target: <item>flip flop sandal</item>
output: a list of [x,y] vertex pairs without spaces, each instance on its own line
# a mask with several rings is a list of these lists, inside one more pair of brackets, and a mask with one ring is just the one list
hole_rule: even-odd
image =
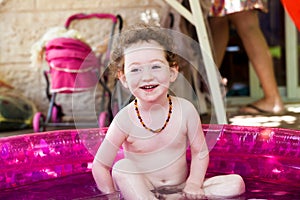
[[261,114],[264,115],[275,115],[276,113],[264,110],[260,108],[259,108],[256,106],[252,104],[248,104],[243,108],[250,108],[256,111],[257,112],[247,112],[239,111],[240,115],[241,114],[257,115]]

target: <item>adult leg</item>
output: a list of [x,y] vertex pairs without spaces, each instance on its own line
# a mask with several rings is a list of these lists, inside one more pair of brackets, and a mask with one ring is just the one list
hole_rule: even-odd
[[215,61],[218,68],[220,68],[225,54],[226,48],[228,44],[229,38],[229,24],[227,16],[223,16],[225,17],[213,17],[209,18],[209,22],[212,40],[213,42],[213,48],[215,56]]
[[[275,78],[273,66],[273,62],[267,43],[263,34],[260,28],[259,21],[257,14],[257,11],[253,10],[248,11],[244,11],[228,15],[229,20],[234,24],[241,39],[243,43],[244,47],[251,62],[260,81],[264,94],[263,98],[253,103],[253,105],[263,110],[273,113],[279,113],[283,111],[284,107],[278,90],[277,85]],[[250,113],[254,113],[258,111],[250,107],[245,107],[241,109],[241,112]]]
[[232,175],[225,175],[217,176],[209,178],[204,181],[203,186],[204,192],[207,197],[215,198],[228,197],[232,197],[240,195],[244,193],[245,191],[245,184],[241,176],[234,174],[230,174]]
[[138,171],[135,166],[130,160],[126,159],[122,159],[115,164],[113,168],[112,173],[113,178],[123,197],[127,200],[138,199],[153,200],[157,199],[153,193],[150,191],[154,188],[152,188],[150,182],[148,182],[142,174],[138,173]]

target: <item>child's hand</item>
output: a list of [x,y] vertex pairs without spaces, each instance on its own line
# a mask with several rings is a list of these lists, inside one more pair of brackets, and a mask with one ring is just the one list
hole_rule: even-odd
[[183,194],[186,198],[191,199],[206,199],[203,189],[197,184],[191,183],[187,183],[183,190]]

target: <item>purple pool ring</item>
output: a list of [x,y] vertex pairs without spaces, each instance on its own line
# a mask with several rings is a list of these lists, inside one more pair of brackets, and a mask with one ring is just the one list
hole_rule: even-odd
[[[106,195],[101,194],[97,189],[91,173],[91,167],[94,156],[106,133],[107,128],[95,129],[62,130],[0,138],[0,199],[103,199],[107,199]],[[300,199],[300,131],[294,130],[275,128],[222,125],[202,125],[210,151],[210,161],[207,176],[236,173],[241,175],[246,183],[246,192],[243,196],[247,199],[255,198],[266,199]],[[124,155],[121,149],[117,159],[121,159]],[[190,155],[188,150],[187,159]],[[116,193],[111,195],[121,195]]]

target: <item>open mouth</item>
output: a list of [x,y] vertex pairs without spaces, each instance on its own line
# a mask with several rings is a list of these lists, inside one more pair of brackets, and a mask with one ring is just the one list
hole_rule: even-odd
[[157,87],[159,85],[146,85],[139,88],[146,90],[151,90]]

